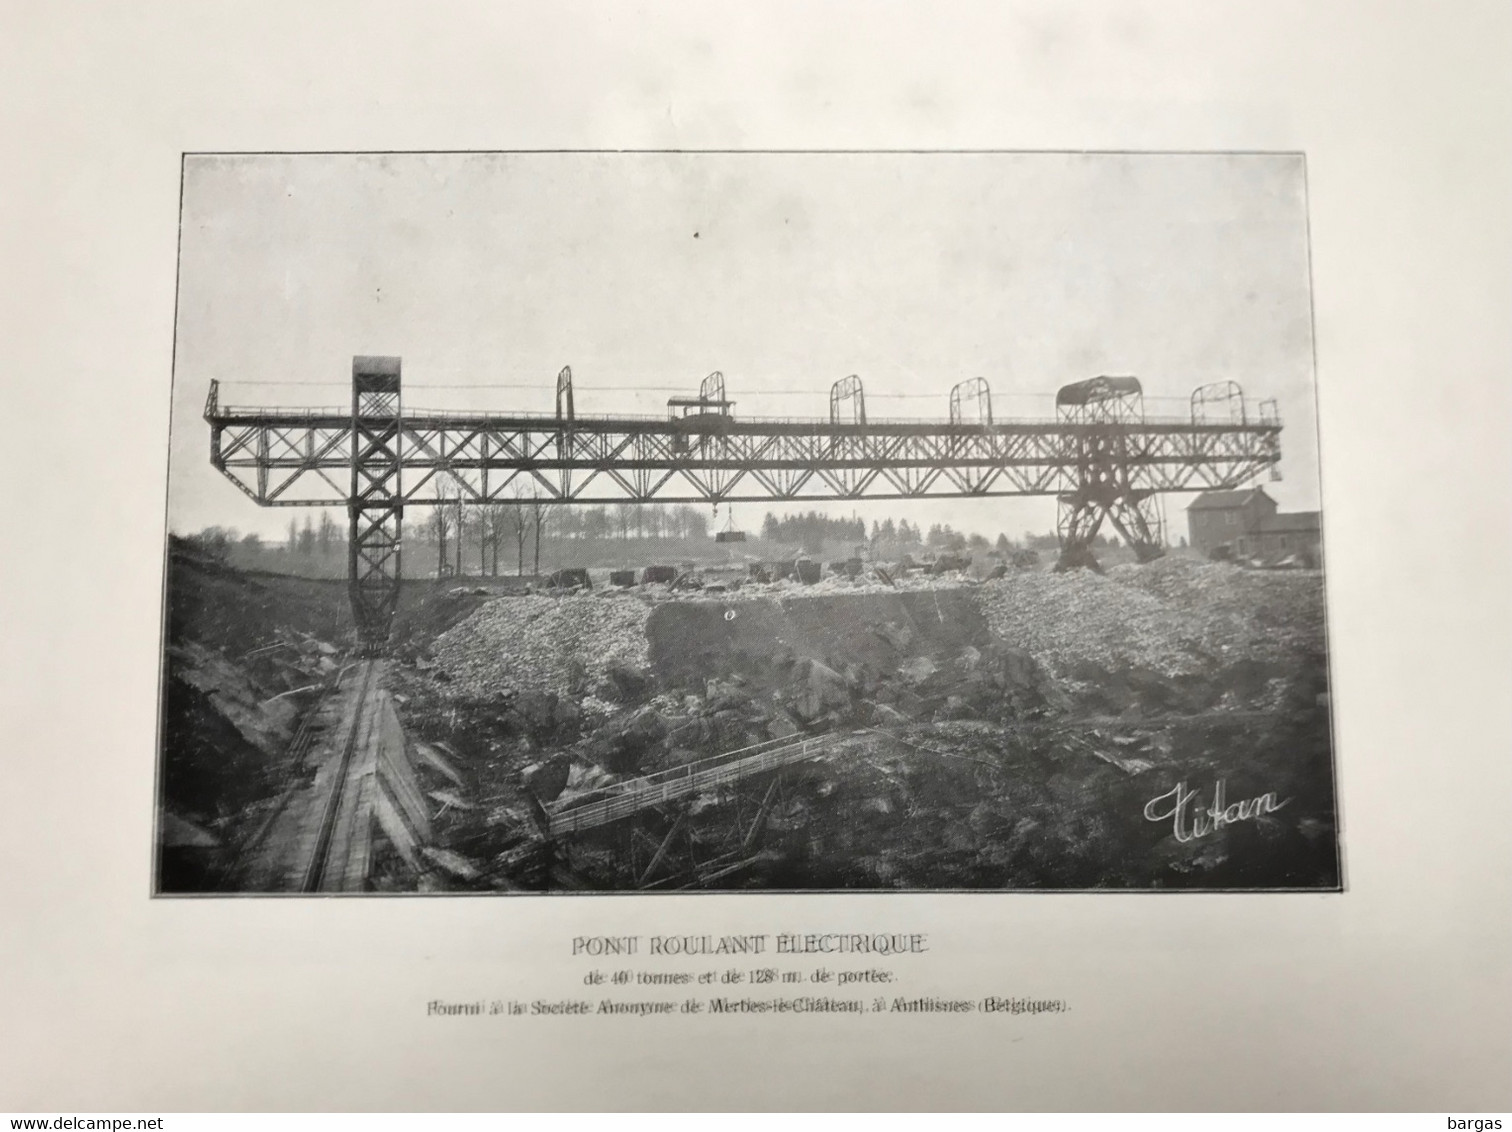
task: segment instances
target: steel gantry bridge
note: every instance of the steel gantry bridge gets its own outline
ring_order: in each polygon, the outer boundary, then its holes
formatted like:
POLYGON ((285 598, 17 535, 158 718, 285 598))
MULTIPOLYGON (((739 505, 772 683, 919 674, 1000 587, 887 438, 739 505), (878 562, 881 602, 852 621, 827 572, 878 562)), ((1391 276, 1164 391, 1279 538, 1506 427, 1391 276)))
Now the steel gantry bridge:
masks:
POLYGON ((350 520, 350 580, 354 617, 364 644, 376 650, 386 643, 401 581, 401 522, 405 507, 454 503, 706 503, 1025 496, 1057 496, 1062 566, 1085 562, 1104 520, 1146 561, 1159 555, 1164 543, 1159 501, 1161 494, 1243 487, 1279 463, 1281 423, 1274 400, 1251 407, 1235 382, 1218 382, 1193 391, 1188 414, 1177 417, 1146 416, 1140 384, 1134 377, 1098 377, 1061 388, 1054 418, 995 420, 986 379, 963 381, 950 392, 948 419, 869 419, 859 376, 834 383, 828 418, 770 418, 736 415, 720 372, 705 377, 697 396, 672 398, 666 416, 578 415, 569 368, 559 373, 554 414, 434 411, 403 406, 400 358, 358 357, 353 360, 351 405, 312 409, 221 405, 214 380, 205 405, 212 464, 262 506, 345 506, 350 520))

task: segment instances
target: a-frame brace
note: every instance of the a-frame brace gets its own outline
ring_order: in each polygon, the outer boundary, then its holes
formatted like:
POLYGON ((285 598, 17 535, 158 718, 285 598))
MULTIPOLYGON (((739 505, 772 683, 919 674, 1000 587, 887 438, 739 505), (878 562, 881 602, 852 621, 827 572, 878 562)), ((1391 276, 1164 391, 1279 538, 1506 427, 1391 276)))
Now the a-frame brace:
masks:
POLYGON ((1061 549, 1057 570, 1097 565, 1091 547, 1105 518, 1131 548, 1141 564, 1164 555, 1164 530, 1159 503, 1153 491, 1135 485, 1131 470, 1140 464, 1124 430, 1094 426, 1081 429, 1076 438, 1076 460, 1071 470, 1076 486, 1058 497, 1059 507, 1057 530, 1061 549))

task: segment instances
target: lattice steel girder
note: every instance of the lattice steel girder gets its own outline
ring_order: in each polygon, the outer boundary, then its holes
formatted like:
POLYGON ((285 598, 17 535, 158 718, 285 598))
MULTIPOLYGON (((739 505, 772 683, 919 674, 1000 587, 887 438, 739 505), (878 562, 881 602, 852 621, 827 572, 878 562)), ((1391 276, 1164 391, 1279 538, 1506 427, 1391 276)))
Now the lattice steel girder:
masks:
POLYGON ((667 421, 638 418, 576 418, 570 431, 554 418, 412 412, 399 415, 394 436, 359 438, 348 416, 212 406, 206 412, 212 429, 211 460, 251 498, 267 506, 336 505, 351 501, 339 482, 352 472, 354 450, 365 468, 376 451, 381 465, 391 447, 398 455, 393 501, 398 505, 434 505, 441 485, 458 485, 467 502, 511 502, 522 481, 546 501, 592 504, 635 502, 682 503, 820 499, 897 499, 938 496, 1059 496, 1113 473, 1122 491, 1179 492, 1241 487, 1280 461, 1280 423, 1208 424, 1180 420, 1084 424, 1055 421, 1001 422, 995 425, 873 421, 864 426, 823 421, 760 421, 731 419, 717 432, 685 434, 685 447, 667 421))

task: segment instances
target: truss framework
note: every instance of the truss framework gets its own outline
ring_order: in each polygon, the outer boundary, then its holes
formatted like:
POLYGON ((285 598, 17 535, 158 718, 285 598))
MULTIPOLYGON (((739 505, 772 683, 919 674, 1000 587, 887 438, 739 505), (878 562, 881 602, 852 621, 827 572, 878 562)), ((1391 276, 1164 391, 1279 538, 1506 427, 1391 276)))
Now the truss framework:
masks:
MULTIPOLYGON (((523 478, 553 502, 593 504, 794 501, 809 499, 901 499, 936 496, 1052 496, 1113 484, 1123 489, 1156 493, 1224 489, 1243 485, 1278 462, 1280 423, 1221 424, 1004 422, 989 426, 873 421, 863 426, 820 421, 764 423, 737 420, 683 445, 686 433, 655 419, 577 418, 569 430, 550 417, 520 418, 410 412, 389 424, 396 443, 376 451, 407 473, 394 495, 404 505, 436 505, 440 484, 458 485, 466 503, 509 503, 514 482, 523 478)), ((212 463, 253 500, 263 506, 329 506, 347 503, 356 432, 350 417, 219 407, 212 418, 212 463)), ((376 453, 361 446, 357 463, 376 453)))
POLYGON ((348 544, 350 600, 359 637, 368 653, 380 651, 387 642, 398 601, 401 576, 403 434, 399 358, 358 357, 353 360, 353 405, 350 426, 350 494, 347 500, 350 528, 348 544))
POLYGON ((1223 412, 1212 412, 1218 386, 1198 391, 1189 418, 1145 418, 1137 379, 1100 377, 1060 391, 1056 419, 993 421, 986 380, 974 379, 952 390, 950 421, 867 420, 860 378, 847 378, 832 389, 830 419, 762 420, 731 415, 721 373, 708 375, 696 401, 674 402, 667 418, 577 415, 568 368, 558 376, 556 413, 549 415, 438 412, 401 409, 398 359, 355 358, 352 412, 221 406, 214 382, 205 407, 213 464, 260 506, 347 506, 352 524, 352 596, 363 639, 385 640, 398 593, 402 508, 452 502, 517 505, 525 494, 556 504, 703 503, 1026 496, 1057 497, 1063 564, 1085 556, 1105 520, 1145 559, 1159 555, 1164 541, 1159 497, 1165 493, 1235 489, 1278 467, 1281 425, 1273 402, 1263 402, 1258 416, 1246 414, 1238 387, 1222 389, 1223 412))

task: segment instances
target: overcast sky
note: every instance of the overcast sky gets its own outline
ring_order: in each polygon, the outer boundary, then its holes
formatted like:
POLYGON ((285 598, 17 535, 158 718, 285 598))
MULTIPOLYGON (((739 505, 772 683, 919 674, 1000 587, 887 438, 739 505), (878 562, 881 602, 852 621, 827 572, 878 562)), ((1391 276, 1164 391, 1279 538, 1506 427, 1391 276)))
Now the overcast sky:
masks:
MULTIPOLYGON (((551 412, 556 371, 572 365, 578 412, 663 412, 669 386, 692 393, 709 370, 723 370, 737 413, 826 416, 830 383, 854 372, 864 379, 869 416, 946 417, 949 387, 975 375, 990 380, 996 417, 1051 415, 1058 386, 1103 373, 1139 376, 1150 414, 1184 414, 1194 386, 1233 378, 1252 400, 1277 397, 1283 418, 1283 482, 1264 484, 1286 511, 1318 507, 1318 485, 1303 160, 1297 156, 961 154, 477 154, 469 155, 188 157, 184 170, 169 521, 181 533, 216 524, 280 537, 291 513, 257 507, 210 467, 202 408, 210 379, 221 379, 223 404, 347 404, 353 354, 402 355, 406 405, 551 412)), ((953 499, 832 505, 833 513, 948 523, 992 536, 1054 529, 1053 500, 953 499)), ((1186 494, 1166 498, 1173 539, 1185 530, 1186 494)), ((757 528, 765 505, 736 505, 737 525, 757 528)))

